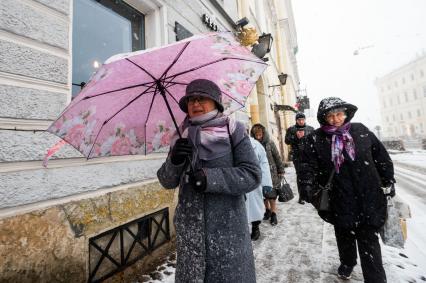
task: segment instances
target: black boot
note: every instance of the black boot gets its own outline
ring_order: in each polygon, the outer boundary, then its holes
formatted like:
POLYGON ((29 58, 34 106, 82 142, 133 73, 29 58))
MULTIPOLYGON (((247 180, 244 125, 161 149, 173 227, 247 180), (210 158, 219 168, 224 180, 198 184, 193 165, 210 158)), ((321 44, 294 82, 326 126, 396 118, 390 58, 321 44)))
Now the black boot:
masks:
POLYGON ((269 220, 271 216, 271 211, 269 209, 265 209, 267 210, 265 211, 263 220, 269 220))
POLYGON ((351 277, 351 276, 354 266, 349 266, 342 264, 341 264, 338 269, 338 277, 345 280, 349 280, 351 277))
POLYGON ((277 223, 277 217, 276 213, 272 212, 271 215, 271 217, 270 222, 272 226, 273 226, 277 225, 278 221, 277 223))
POLYGON ((260 236, 260 231, 259 229, 260 221, 256 221, 252 222, 252 228, 251 239, 254 241, 258 240, 260 236))

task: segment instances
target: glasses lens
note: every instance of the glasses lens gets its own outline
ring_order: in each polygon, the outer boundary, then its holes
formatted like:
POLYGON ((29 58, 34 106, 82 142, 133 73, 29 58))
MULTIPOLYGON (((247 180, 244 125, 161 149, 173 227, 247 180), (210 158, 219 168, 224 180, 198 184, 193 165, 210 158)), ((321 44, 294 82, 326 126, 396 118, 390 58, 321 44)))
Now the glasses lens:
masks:
POLYGON ((197 97, 192 96, 194 97, 189 97, 188 99, 188 103, 191 104, 195 104, 195 102, 198 102, 200 104, 204 104, 206 102, 206 98, 201 96, 197 97))

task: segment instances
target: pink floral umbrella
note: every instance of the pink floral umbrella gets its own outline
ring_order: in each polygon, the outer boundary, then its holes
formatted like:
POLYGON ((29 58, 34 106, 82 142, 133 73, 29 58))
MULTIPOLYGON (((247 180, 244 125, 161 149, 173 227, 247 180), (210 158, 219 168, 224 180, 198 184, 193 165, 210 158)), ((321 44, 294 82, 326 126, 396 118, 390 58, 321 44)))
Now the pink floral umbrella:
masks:
MULTIPOLYGON (((225 113, 229 114, 243 107, 251 90, 267 65, 239 43, 231 32, 221 32, 195 36, 179 42, 162 47, 113 56, 95 73, 80 93, 68 106, 60 116, 47 130, 55 135, 73 146, 89 159, 96 157, 142 154, 167 151, 171 137, 185 117, 178 105, 179 99, 184 95, 187 84, 195 79, 207 79, 215 82, 221 88, 225 113)), ((59 146, 50 148, 45 161, 57 150, 59 146)))

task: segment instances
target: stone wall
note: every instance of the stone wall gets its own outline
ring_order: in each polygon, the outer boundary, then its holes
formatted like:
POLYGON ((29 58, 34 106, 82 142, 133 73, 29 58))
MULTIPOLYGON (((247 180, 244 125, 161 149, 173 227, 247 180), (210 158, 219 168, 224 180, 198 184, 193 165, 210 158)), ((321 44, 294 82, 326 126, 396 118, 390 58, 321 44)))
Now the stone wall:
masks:
MULTIPOLYGON (((0 282, 86 282, 88 273, 88 241, 90 237, 166 207, 170 208, 169 222, 172 223, 174 209, 176 197, 176 191, 162 189, 158 182, 154 181, 122 190, 109 192, 80 200, 71 201, 32 211, 28 213, 0 219, 0 257, 3 261, 0 265, 0 282)), ((169 253, 173 248, 173 240, 156 252, 146 257, 137 264, 138 268, 133 267, 113 277, 109 282, 120 282, 122 277, 133 278, 139 273, 143 274, 152 262, 169 253)), ((170 225, 171 234, 174 235, 174 227, 170 225)))

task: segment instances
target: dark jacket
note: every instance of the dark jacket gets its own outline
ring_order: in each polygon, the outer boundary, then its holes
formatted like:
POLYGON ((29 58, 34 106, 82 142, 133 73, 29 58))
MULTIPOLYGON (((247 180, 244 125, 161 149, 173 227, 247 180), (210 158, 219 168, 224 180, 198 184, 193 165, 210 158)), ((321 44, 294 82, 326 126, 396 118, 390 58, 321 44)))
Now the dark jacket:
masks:
POLYGON ((256 127, 260 127, 263 131, 263 137, 262 141, 259 141, 265 149, 270 168, 271 175, 274 188, 279 187, 281 180, 279 176, 280 174, 284 174, 285 169, 284 168, 284 164, 279 153, 277 148, 274 142, 270 140, 269 135, 266 130, 264 126, 260 124, 255 124, 252 128, 250 135, 255 138, 255 134, 253 130, 256 127))
POLYGON ((304 126, 300 126, 296 124, 287 129, 285 138, 285 142, 286 144, 291 146, 291 150, 290 153, 292 157, 293 161, 299 159, 299 155, 301 151, 303 151, 305 140, 307 135, 308 135, 314 131, 314 128, 305 124, 304 126), (304 137, 303 137, 299 139, 296 135, 297 131, 304 131, 305 133, 304 137))
MULTIPOLYGON (((244 195, 258 187, 261 180, 261 172, 249 138, 245 136, 238 144, 234 145, 234 151, 222 157, 208 161, 202 161, 202 167, 207 177, 207 186, 204 193, 194 190, 190 183, 186 183, 184 176, 184 165, 176 166, 172 164, 169 156, 157 173, 160 183, 166 188, 170 189, 180 186, 178 203, 175 213, 177 256, 177 262, 175 282, 256 282, 255 271, 251 240, 248 228, 244 195)), ((245 127, 239 122, 236 127, 245 127)))
MULTIPOLYGON (((384 224, 386 213, 386 200, 382 187, 395 182, 394 177, 393 162, 383 145, 371 131, 361 123, 352 123, 349 132, 354 140, 355 148, 355 159, 353 162, 344 150, 345 160, 340 168, 340 172, 335 174, 332 182, 331 201, 332 214, 327 215, 319 213, 323 218, 327 217, 328 221, 337 226, 344 228, 351 228, 364 224, 379 228, 384 224)), ((318 129, 306 138, 306 146, 301 155, 301 161, 299 179, 303 191, 308 186, 318 190, 318 184, 325 185, 334 165, 331 160, 331 136, 318 129)), ((331 102, 328 108, 324 107, 317 117, 324 117, 324 113, 337 106, 331 102)), ((349 105, 346 109, 349 113, 346 122, 349 122, 356 110, 349 105)))

